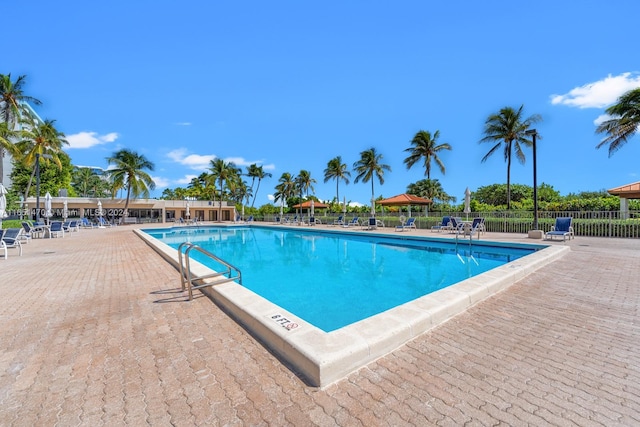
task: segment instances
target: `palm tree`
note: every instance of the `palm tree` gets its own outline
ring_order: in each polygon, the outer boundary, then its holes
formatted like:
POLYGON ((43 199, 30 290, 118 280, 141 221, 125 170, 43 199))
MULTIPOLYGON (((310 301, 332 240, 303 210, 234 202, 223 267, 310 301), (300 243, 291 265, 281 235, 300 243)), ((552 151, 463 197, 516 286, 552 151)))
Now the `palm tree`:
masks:
POLYGON ((377 152, 373 147, 360 153, 361 158, 353 164, 353 168, 357 175, 355 178, 354 183, 358 183, 361 179, 364 183, 371 181, 371 199, 375 199, 374 192, 374 176, 378 178, 380 185, 384 184, 384 171, 392 171, 389 165, 381 163, 383 156, 377 152))
POLYGON ((68 145, 63 133, 58 131, 55 127, 55 120, 45 120, 44 122, 37 124, 32 119, 19 133, 21 139, 15 144, 22 156, 22 162, 28 167, 33 169, 24 194, 27 199, 36 171, 36 158, 48 165, 51 160, 61 171, 62 165, 59 155, 64 152, 62 150, 63 145, 68 145))
POLYGON ((432 161, 435 161, 443 175, 445 174, 445 167, 441 160, 438 156, 438 152, 445 150, 451 150, 451 146, 447 143, 437 144, 437 140, 439 136, 439 130, 436 130, 433 137, 429 131, 420 130, 413 138, 411 142, 412 146, 403 151, 411 153, 404 161, 408 170, 419 161, 423 159, 423 163, 425 168, 425 174, 430 180, 431 166, 432 161))
POLYGON ((218 222, 222 222, 222 204, 223 186, 226 181, 231 179, 240 173, 240 170, 236 167, 234 163, 230 162, 226 162, 222 159, 218 158, 210 161, 210 168, 211 174, 218 183, 219 185, 220 194, 219 207, 218 222))
POLYGON ((21 89, 25 81, 26 76, 20 76, 14 81, 11 80, 11 74, 5 75, 0 73, 0 182, 1 184, 4 174, 2 158, 3 159, 6 151, 10 153, 14 158, 20 155, 11 142, 11 138, 16 137, 15 131, 19 122, 25 111, 22 103, 29 102, 39 106, 41 102, 35 98, 25 95, 21 89))
POLYGON ((279 179, 278 183, 275 187, 276 191, 274 195, 276 202, 285 202, 295 194, 296 186, 296 181, 289 172, 284 172, 279 179))
POLYGON ((600 134, 604 133, 608 135, 597 145, 598 149, 605 145, 609 145, 609 149, 608 156, 610 157, 640 130, 640 87, 627 92, 618 98, 617 103, 608 108, 605 112, 613 117, 600 124, 596 129, 596 133, 600 134))
POLYGON ((106 159, 109 165, 114 165, 115 167, 106 171, 113 182, 113 189, 126 188, 126 199, 124 208, 123 217, 128 216, 128 206, 131 195, 136 199, 138 196, 149 197, 149 190, 155 189, 155 184, 153 180, 146 170, 153 171, 155 166, 145 156, 127 149, 122 149, 106 159))
POLYGON ((88 197, 91 195, 98 198, 108 192, 108 182, 104 180, 101 176, 92 169, 87 167, 81 167, 75 166, 72 175, 73 179, 72 186, 82 197, 88 197))
POLYGON ((252 209, 253 208, 256 200, 260 185, 262 179, 269 177, 272 177, 272 174, 264 171, 263 166, 256 166, 251 175, 252 179, 258 178, 257 186, 255 192, 253 192, 253 180, 251 187, 251 192, 253 195, 253 199, 251 205, 252 209))
POLYGON ((325 183, 332 179, 336 180, 336 200, 338 204, 340 200, 339 197, 339 184, 340 180, 344 181, 346 185, 348 185, 351 174, 347 169, 347 165, 342 162, 341 156, 337 156, 329 161, 324 171, 324 181, 325 183))
POLYGON ((456 197, 448 195, 444 190, 438 179, 424 179, 408 185, 407 188, 407 193, 417 195, 417 196, 427 198, 433 201, 439 201, 443 203, 456 202, 456 197))
POLYGON ((487 142, 495 144, 486 155, 482 158, 481 162, 484 162, 499 149, 504 141, 503 153, 504 158, 507 163, 507 209, 510 209, 510 173, 513 151, 515 151, 516 157, 521 164, 525 164, 525 156, 521 145, 532 146, 532 141, 527 138, 526 131, 535 123, 541 121, 541 116, 536 114, 524 119, 522 118, 523 104, 518 110, 508 107, 502 108, 499 113, 490 115, 485 122, 484 133, 485 137, 478 142, 483 143, 487 142))
POLYGON ((315 191, 313 184, 316 184, 317 182, 315 179, 311 178, 311 172, 306 170, 301 170, 298 175, 298 181, 300 185, 300 190, 305 193, 308 198, 309 192, 310 189, 314 193, 315 191))

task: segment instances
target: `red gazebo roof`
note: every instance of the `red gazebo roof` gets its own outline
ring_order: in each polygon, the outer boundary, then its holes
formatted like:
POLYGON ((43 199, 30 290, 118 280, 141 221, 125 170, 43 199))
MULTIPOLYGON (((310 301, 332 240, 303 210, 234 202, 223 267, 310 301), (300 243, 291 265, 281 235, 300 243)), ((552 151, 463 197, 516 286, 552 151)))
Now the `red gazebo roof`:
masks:
MULTIPOLYGON (((301 204, 297 204, 292 207, 294 208, 311 208, 311 202, 312 201, 308 200, 301 204)), ((314 208, 328 208, 329 206, 323 203, 318 201, 314 201, 314 208)))
POLYGON ((631 199, 635 199, 640 198, 640 181, 634 183, 628 184, 615 188, 607 190, 610 194, 619 196, 623 198, 631 199))
POLYGON ((429 205, 432 201, 428 199, 405 193, 406 194, 402 194, 386 199, 374 202, 378 205, 389 206, 395 206, 418 205, 429 205))

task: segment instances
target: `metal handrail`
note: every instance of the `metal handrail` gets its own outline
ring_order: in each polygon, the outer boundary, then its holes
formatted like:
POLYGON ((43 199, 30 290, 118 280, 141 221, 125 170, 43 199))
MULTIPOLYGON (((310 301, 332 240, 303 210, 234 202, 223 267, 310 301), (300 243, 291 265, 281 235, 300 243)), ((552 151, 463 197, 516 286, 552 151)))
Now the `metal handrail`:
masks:
POLYGON ((190 302, 193 298, 193 289, 198 289, 238 280, 238 284, 242 284, 241 271, 236 267, 197 245, 190 242, 183 242, 178 248, 180 273, 181 279, 181 285, 182 291, 188 290, 189 298, 190 302), (189 254, 191 250, 195 250, 207 256, 222 265, 226 267, 225 271, 199 276, 193 276, 191 271, 189 254), (205 279, 227 275, 225 279, 208 282, 205 282, 205 279), (193 283, 200 280, 201 284, 196 285, 193 283), (182 250, 184 246, 188 246, 184 251, 184 256, 182 250), (235 271, 237 275, 233 277, 232 272, 235 271), (183 256, 185 261, 183 263, 183 256))

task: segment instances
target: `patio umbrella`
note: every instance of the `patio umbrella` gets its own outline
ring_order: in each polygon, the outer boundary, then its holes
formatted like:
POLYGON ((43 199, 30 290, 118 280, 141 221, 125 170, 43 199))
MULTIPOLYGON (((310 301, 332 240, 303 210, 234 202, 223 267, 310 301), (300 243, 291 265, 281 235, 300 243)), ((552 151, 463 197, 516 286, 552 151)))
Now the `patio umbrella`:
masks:
POLYGON ((2 219, 7 217, 6 209, 7 205, 6 198, 7 191, 5 187, 4 187, 2 183, 0 183, 0 228, 2 224, 2 219))
POLYGON ((102 204, 100 200, 98 200, 97 205, 97 210, 96 214, 99 216, 100 220, 99 224, 102 226, 102 221, 101 219, 103 214, 102 209, 102 204))
POLYGON ((471 212, 470 205, 470 201, 471 193, 468 187, 467 187, 465 191, 465 200, 464 213, 466 213, 467 219, 468 220, 469 213, 471 212))
POLYGON ((372 196, 371 203, 371 215, 372 217, 375 216, 375 200, 372 196))
POLYGON ((346 195, 343 199, 343 220, 347 219, 346 218, 346 210, 347 212, 346 203, 346 195))
POLYGON ((62 215, 65 222, 68 217, 68 203, 66 199, 65 199, 63 203, 63 213, 62 215))
POLYGON ((186 206, 186 214, 185 214, 187 218, 190 218, 190 206, 189 201, 187 201, 186 206))
POLYGON ((52 208, 52 198, 49 192, 47 192, 45 196, 45 212, 44 216, 49 219, 52 215, 53 217, 52 208))
POLYGON ((311 200, 310 207, 310 216, 313 217, 314 215, 314 210, 315 204, 314 200, 311 200))
POLYGON ((283 213, 283 211, 284 199, 281 199, 280 212, 280 221, 282 221, 283 213))

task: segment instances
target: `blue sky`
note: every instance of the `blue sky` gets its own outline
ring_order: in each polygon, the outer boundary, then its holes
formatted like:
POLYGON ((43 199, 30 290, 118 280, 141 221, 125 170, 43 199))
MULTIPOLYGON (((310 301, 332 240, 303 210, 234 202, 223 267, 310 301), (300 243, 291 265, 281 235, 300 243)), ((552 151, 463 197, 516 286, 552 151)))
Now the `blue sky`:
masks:
MULTIPOLYGON (((440 131, 440 142, 448 142, 454 150, 442 154, 446 175, 433 166, 431 179, 439 179, 446 192, 463 202, 465 189, 506 182, 506 163, 500 153, 481 163, 491 144, 479 144, 485 119, 505 106, 524 107, 525 116, 540 114, 538 150, 538 183, 548 183, 563 194, 612 188, 640 180, 640 141, 637 135, 609 159, 607 149, 595 149, 601 137, 593 132, 605 109, 623 93, 640 85, 640 64, 635 48, 640 3, 635 0, 589 1, 478 1, 434 2, 330 1, 326 2, 274 1, 115 1, 103 2, 38 0, 12 3, 3 6, 4 51, 0 60, 0 73, 27 76, 25 92, 44 102, 36 110, 42 118, 53 119, 72 145, 65 149, 75 165, 107 167, 106 158, 123 147, 139 152, 156 164, 152 174, 157 186, 152 196, 159 196, 164 188, 186 187, 191 178, 205 171, 211 159, 222 158, 244 168, 255 162, 274 176, 262 182, 256 205, 267 204, 281 173, 307 169, 316 180, 315 195, 324 201, 335 197, 335 182, 323 183, 323 172, 329 160, 339 154, 350 168, 362 151, 374 146, 393 170, 386 173, 384 185, 375 182, 376 197, 404 193, 408 184, 426 178, 419 164, 408 171, 403 162, 412 137, 420 130, 440 131)), ((371 185, 352 181, 349 185, 340 184, 340 194, 353 202, 369 204, 371 185)), ((512 164, 511 183, 533 185, 531 151, 525 165, 512 164)))

